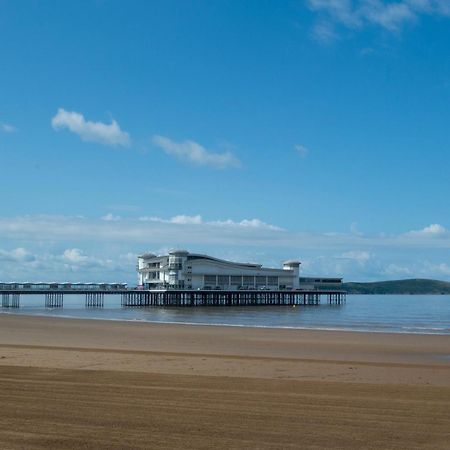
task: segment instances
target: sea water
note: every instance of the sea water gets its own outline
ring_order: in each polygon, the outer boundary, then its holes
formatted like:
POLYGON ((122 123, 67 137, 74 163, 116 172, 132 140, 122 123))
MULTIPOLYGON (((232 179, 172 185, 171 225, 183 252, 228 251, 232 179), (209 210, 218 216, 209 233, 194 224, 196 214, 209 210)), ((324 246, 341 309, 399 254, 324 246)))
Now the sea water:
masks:
POLYGON ((0 308, 0 313, 109 320, 212 325, 285 328, 384 332, 434 334, 450 334, 450 296, 416 295, 348 295, 346 303, 339 305, 328 305, 324 297, 322 304, 317 306, 252 306, 230 307, 122 307, 119 295, 105 295, 104 308, 85 308, 85 295, 64 295, 64 308, 45 308, 44 296, 36 295, 22 295, 20 299, 20 308, 0 308))

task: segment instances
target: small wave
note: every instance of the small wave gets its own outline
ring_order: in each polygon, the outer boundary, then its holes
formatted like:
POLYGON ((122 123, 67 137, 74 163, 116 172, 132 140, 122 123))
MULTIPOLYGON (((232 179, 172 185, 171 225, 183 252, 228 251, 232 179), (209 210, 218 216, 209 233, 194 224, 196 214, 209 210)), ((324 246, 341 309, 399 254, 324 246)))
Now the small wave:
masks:
POLYGON ((85 320, 91 320, 138 323, 197 326, 224 327, 271 329, 306 330, 315 331, 340 331, 360 333, 381 333, 404 334, 439 335, 450 335, 450 329, 439 327, 427 327, 403 326, 398 328, 383 324, 378 327, 370 326, 365 327, 337 326, 326 326, 314 325, 310 326, 276 325, 248 324, 243 323, 237 324, 232 324, 224 322, 202 322, 163 320, 148 320, 144 318, 137 318, 99 317, 84 315, 41 313, 34 312, 30 314, 18 312, 4 311, 0 311, 1 314, 19 315, 33 317, 33 316, 85 320))

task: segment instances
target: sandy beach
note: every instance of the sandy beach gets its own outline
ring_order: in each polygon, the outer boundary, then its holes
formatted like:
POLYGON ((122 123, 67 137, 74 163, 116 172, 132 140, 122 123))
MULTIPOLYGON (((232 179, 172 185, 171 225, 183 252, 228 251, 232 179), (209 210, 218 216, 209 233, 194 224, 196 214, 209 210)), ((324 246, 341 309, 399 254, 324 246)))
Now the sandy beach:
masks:
POLYGON ((0 448, 344 448, 447 448, 450 438, 450 336, 366 333, 139 323, 0 315, 0 448))

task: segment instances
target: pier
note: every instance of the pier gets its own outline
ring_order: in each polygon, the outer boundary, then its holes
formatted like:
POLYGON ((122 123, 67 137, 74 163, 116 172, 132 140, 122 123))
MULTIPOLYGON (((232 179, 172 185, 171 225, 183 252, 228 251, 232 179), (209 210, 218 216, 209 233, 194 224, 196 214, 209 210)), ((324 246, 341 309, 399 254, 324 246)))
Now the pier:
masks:
POLYGON ((204 290, 200 291, 184 290, 169 290, 165 291, 152 291, 121 293, 122 305, 130 307, 153 306, 170 306, 183 307, 206 306, 270 306, 319 305, 324 296, 329 304, 340 304, 344 302, 346 298, 345 292, 306 291, 259 291, 255 290, 241 291, 208 291, 204 290))
POLYGON ((331 290, 245 290, 174 290, 113 289, 42 289, 10 288, 6 289, 0 287, 2 294, 2 308, 20 308, 20 296, 44 296, 46 308, 62 308, 64 303, 64 295, 84 295, 86 308, 100 308, 105 306, 105 295, 120 295, 122 307, 176 307, 219 306, 318 306, 324 300, 330 305, 340 305, 346 301, 346 292, 331 290))

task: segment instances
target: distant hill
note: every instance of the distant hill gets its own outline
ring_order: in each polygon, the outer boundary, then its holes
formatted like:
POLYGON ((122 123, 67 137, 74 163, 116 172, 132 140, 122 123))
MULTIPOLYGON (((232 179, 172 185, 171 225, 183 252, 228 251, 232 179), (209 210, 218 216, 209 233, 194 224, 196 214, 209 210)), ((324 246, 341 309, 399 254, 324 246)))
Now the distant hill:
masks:
POLYGON ((347 291, 350 294, 441 294, 450 294, 450 282, 446 282, 437 280, 425 279, 404 279, 406 280, 401 280, 374 282, 348 282, 342 284, 342 289, 347 291))

